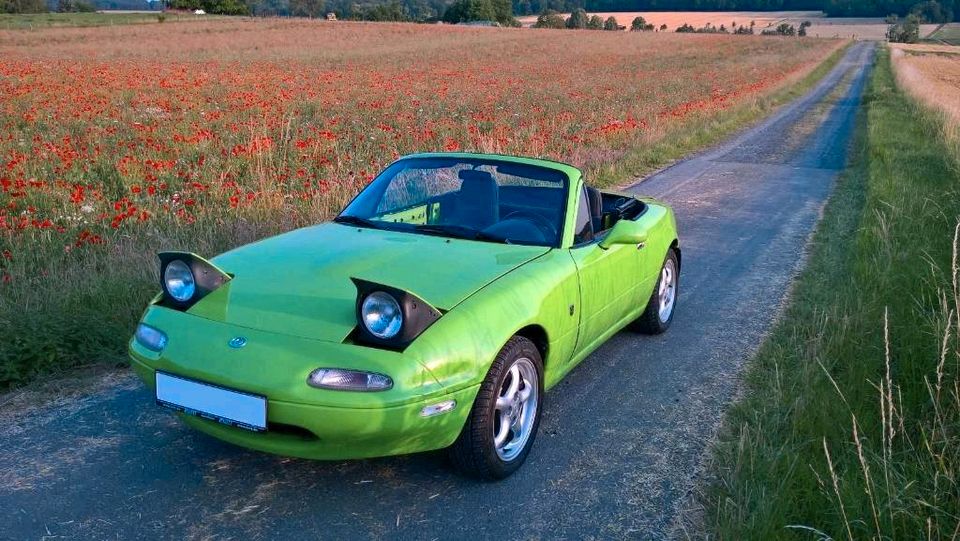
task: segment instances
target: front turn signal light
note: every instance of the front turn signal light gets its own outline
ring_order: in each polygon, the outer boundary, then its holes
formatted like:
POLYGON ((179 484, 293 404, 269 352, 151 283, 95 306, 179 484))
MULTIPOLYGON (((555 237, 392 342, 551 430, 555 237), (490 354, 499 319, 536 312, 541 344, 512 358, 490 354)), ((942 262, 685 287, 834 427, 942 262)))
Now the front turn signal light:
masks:
POLYGON ((388 376, 376 373, 334 368, 318 368, 310 373, 306 383, 312 387, 333 390, 368 392, 375 391, 385 391, 393 388, 393 380, 388 376))

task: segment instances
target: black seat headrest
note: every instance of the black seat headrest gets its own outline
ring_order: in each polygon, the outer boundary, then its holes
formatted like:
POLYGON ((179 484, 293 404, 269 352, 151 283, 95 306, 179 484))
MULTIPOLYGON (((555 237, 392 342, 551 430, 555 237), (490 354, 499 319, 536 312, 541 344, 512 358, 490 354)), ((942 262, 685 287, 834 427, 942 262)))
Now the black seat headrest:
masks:
POLYGON ((602 217, 602 197, 601 193, 598 189, 588 186, 586 188, 590 210, 591 217, 596 220, 602 217))
POLYGON ((458 176, 463 182, 480 181, 490 183, 496 183, 491 173, 480 170, 465 169, 458 172, 458 176))

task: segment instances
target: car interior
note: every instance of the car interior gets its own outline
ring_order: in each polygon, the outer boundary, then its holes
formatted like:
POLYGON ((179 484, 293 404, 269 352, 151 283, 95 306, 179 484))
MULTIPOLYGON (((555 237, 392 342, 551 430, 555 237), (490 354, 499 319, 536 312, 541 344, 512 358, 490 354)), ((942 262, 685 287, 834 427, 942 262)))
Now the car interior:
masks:
POLYGON ((641 215, 646 205, 636 199, 615 194, 605 193, 593 187, 585 186, 587 197, 590 207, 591 220, 593 227, 594 236, 601 236, 621 219, 633 219, 641 215))
MULTIPOLYGON (((396 222, 421 223, 457 226, 479 231, 486 235, 516 243, 550 246, 558 246, 566 207, 564 183, 550 180, 521 178, 519 182, 509 180, 509 173, 499 178, 492 173, 481 169, 464 169, 457 172, 460 183, 459 188, 430 198, 411 207, 391 210, 389 214, 380 215, 396 222)), ((589 241, 601 237, 621 219, 633 219, 640 215, 646 206, 635 198, 602 192, 592 187, 585 187, 591 226, 585 236, 581 234, 577 242, 589 241)))
MULTIPOLYGON (((563 223, 564 189, 550 187, 515 185, 499 185, 491 173, 480 170, 463 170, 458 173, 462 182, 459 191, 454 192, 448 207, 452 207, 452 212, 442 220, 468 226, 486 233, 522 242, 556 244, 559 236, 558 225, 563 223)), ((602 192, 596 188, 586 187, 594 237, 600 237, 620 219, 634 219, 643 212, 644 204, 633 198, 602 192)))

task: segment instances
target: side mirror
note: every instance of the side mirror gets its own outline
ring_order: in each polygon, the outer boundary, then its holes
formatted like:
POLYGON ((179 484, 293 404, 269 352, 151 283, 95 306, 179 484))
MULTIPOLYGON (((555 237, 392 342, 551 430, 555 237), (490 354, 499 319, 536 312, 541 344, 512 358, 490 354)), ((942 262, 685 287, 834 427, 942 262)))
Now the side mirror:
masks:
POLYGON ((640 244, 646 242, 648 235, 648 227, 639 222, 630 220, 620 220, 614 226, 600 242, 599 247, 605 250, 614 245, 623 244, 640 244))

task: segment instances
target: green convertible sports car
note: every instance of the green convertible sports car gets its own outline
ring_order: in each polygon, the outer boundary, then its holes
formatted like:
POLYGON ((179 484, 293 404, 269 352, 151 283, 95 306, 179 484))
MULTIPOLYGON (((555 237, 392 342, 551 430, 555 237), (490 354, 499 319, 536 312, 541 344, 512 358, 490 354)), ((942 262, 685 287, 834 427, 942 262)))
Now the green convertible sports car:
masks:
POLYGON ((448 448, 454 464, 467 473, 492 480, 508 476, 522 464, 536 438, 545 392, 609 337, 628 324, 650 334, 667 330, 675 313, 681 257, 673 210, 659 202, 589 188, 576 168, 547 160, 465 153, 409 155, 391 164, 331 222, 300 229, 232 250, 209 261, 188 252, 159 253, 162 291, 147 308, 129 346, 133 369, 155 391, 156 403, 179 411, 187 424, 224 441, 268 452, 315 459, 363 458, 448 448))

